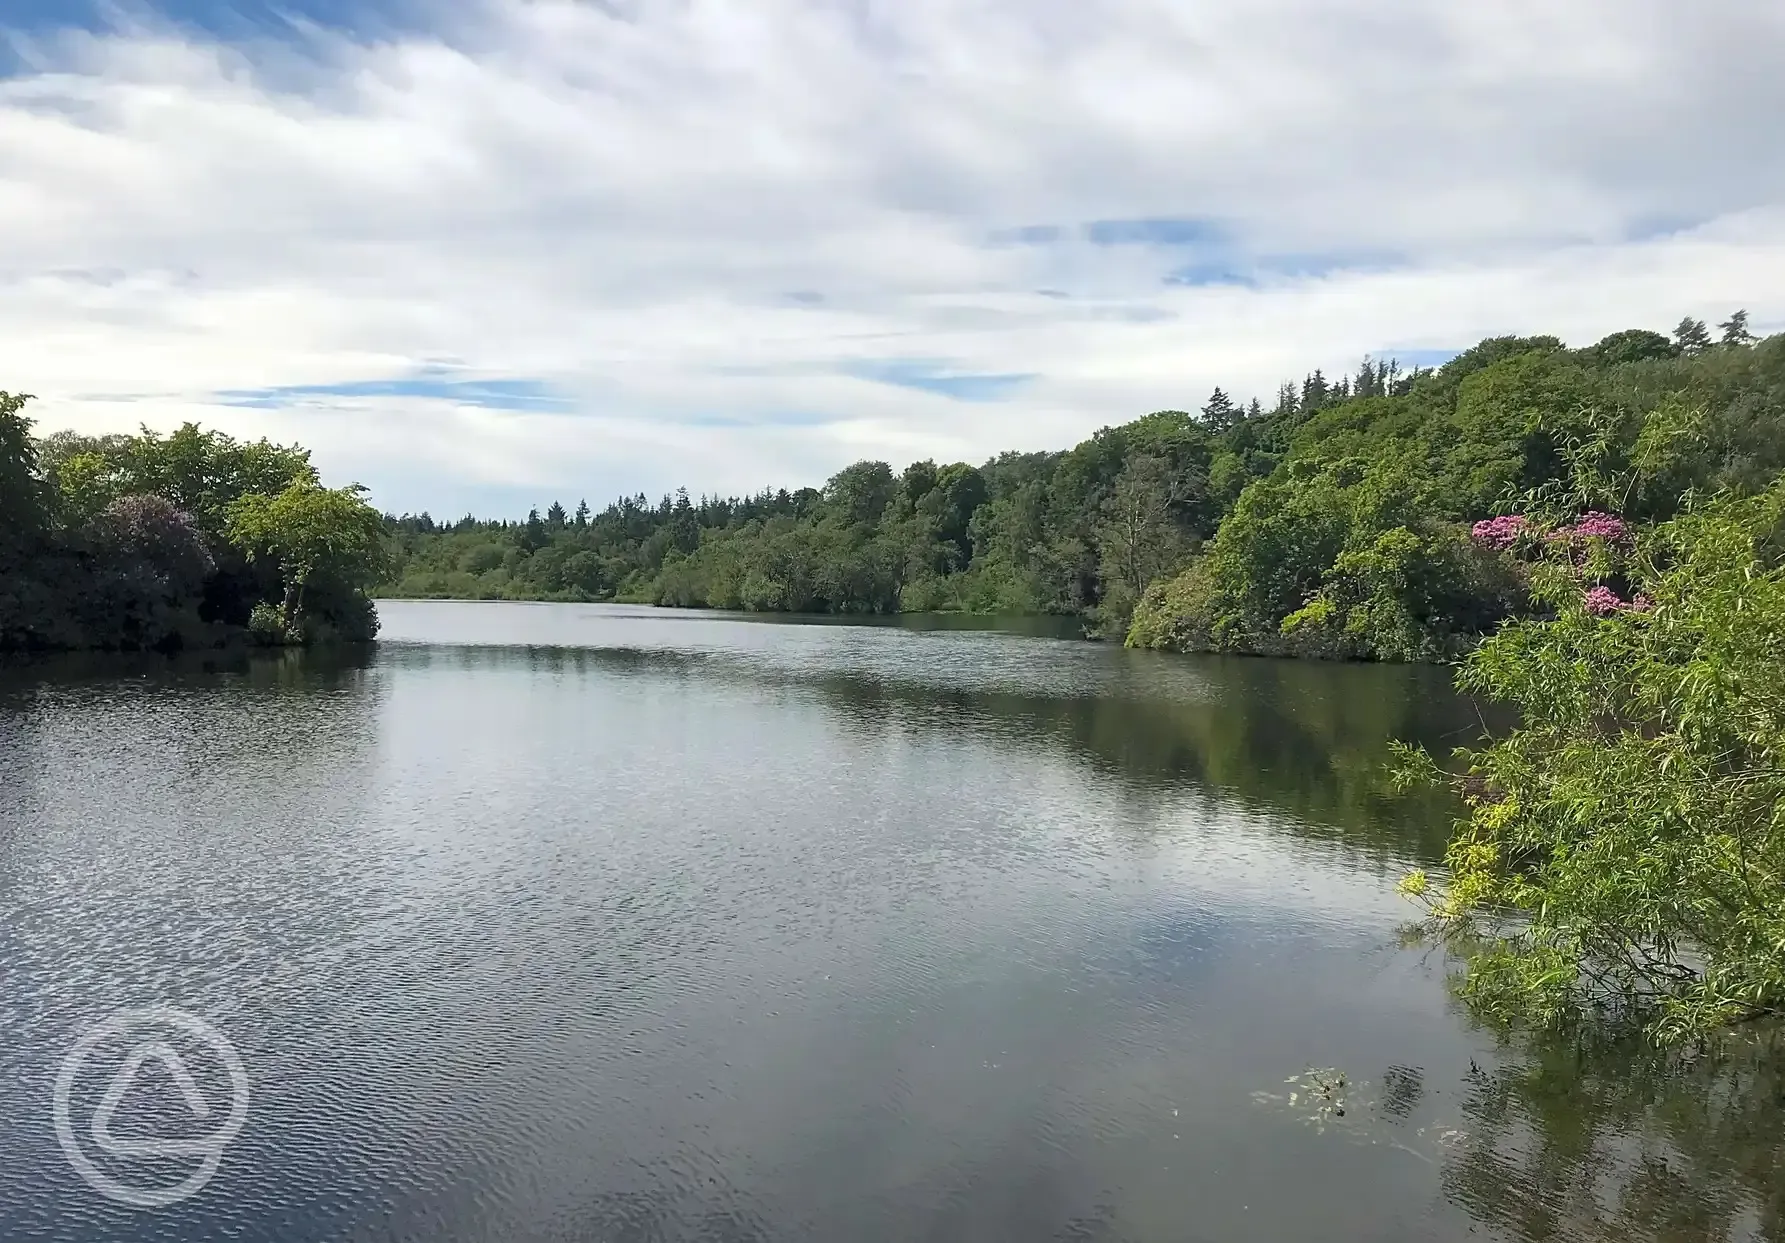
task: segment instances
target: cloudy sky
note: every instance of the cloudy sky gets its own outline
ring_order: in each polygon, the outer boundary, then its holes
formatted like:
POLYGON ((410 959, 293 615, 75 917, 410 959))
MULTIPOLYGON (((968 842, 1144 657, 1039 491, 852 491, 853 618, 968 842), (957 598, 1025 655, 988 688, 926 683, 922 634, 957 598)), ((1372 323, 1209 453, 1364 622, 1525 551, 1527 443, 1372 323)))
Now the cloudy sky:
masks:
POLYGON ((857 458, 980 460, 1001 449, 1063 448, 1101 425, 1201 402, 1215 383, 1246 399, 1314 367, 1343 371, 1367 353, 1429 363, 1491 333, 1553 332, 1572 342, 1748 307, 1757 331, 1785 329, 1785 10, 1773 0, 802 0, 290 0, 163 0, 144 8, 69 0, 0 0, 0 388, 35 392, 41 431, 201 424, 310 445, 330 482, 364 481, 384 509, 512 515, 547 501, 813 483, 857 458))

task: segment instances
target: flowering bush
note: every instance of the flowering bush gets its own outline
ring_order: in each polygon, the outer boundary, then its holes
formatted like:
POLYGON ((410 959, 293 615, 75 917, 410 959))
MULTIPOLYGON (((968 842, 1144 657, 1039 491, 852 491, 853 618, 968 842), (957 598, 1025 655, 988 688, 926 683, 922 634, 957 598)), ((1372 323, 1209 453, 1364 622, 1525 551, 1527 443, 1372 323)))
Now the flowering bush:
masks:
POLYGON ((1529 529, 1528 521, 1523 515, 1504 515, 1488 520, 1479 521, 1473 524, 1471 535, 1476 542, 1501 550, 1510 550, 1529 529))
POLYGON ((1573 524, 1548 530, 1525 515, 1509 514, 1475 522, 1470 529, 1471 540, 1480 546, 1502 552, 1513 552, 1524 542, 1526 551, 1540 555, 1546 544, 1555 560, 1578 582, 1585 580, 1582 587, 1585 609, 1594 616, 1606 617, 1623 612, 1647 610, 1651 603, 1643 595, 1627 601, 1603 580, 1619 578, 1632 541, 1632 533, 1622 517, 1591 509, 1582 514, 1573 524))
POLYGON ((1597 616, 1607 616, 1624 611, 1645 609, 1648 605, 1646 597, 1639 596, 1633 601, 1626 601, 1605 585, 1597 585, 1585 592, 1584 601, 1587 611, 1597 616))
POLYGON ((1516 708, 1521 724, 1482 747, 1459 753, 1452 774, 1409 750, 1407 776, 1454 784, 1467 805, 1448 850, 1446 880, 1411 875, 1402 889, 1425 905, 1467 960, 1462 996, 1484 1017, 1497 1022, 1555 1024, 1571 1016, 1632 1018, 1662 1042, 1683 1039, 1738 1020, 1785 1013, 1785 750, 1780 745, 1779 689, 1785 681, 1785 480, 1756 497, 1725 497, 1646 533, 1629 577, 1653 595, 1625 602, 1604 583, 1586 588, 1572 566, 1552 561, 1536 568, 1538 596, 1557 607, 1554 618, 1520 620, 1500 629, 1469 656, 1460 678, 1461 689, 1516 708))
POLYGON ((1571 527, 1558 528, 1549 538, 1553 541, 1583 541, 1594 538, 1601 538, 1612 544, 1623 545, 1629 542, 1629 529, 1621 518, 1598 511, 1588 511, 1571 527))
POLYGON ((197 595, 215 563, 191 515, 181 510, 162 497, 151 495, 127 495, 112 502, 88 528, 97 547, 113 555, 144 561, 164 580, 167 593, 183 597, 197 595))

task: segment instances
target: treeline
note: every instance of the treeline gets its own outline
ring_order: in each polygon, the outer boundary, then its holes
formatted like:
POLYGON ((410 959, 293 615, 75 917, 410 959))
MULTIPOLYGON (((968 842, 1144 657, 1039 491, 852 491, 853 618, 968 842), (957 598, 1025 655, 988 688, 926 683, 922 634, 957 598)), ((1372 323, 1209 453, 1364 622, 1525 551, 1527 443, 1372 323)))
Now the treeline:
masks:
POLYGON ((628 497, 598 512, 555 504, 521 524, 392 517, 392 595, 636 601, 749 610, 847 613, 948 610, 1082 614, 1102 634, 1145 646, 1397 659, 1447 659, 1531 604, 1516 557, 1470 534, 1474 522, 1526 510, 1554 513, 1554 526, 1594 509, 1643 524, 1671 516, 1697 494, 1759 487, 1785 467, 1785 337, 1756 341, 1739 311, 1716 329, 1686 318, 1670 336, 1636 328, 1574 350, 1551 336, 1489 338, 1433 371, 1366 359, 1353 375, 1331 380, 1317 371, 1244 408, 1219 387, 1196 412, 1162 411, 1100 432, 1066 452, 1006 453, 980 465, 860 461, 818 488, 734 498, 628 497))
POLYGON ((304 449, 261 441, 246 444, 190 424, 173 433, 90 437, 67 432, 36 440, 24 412, 29 395, 0 393, 0 650, 110 649, 167 651, 249 640, 264 646, 370 640, 377 631, 376 613, 364 588, 386 575, 384 519, 363 499, 363 488, 324 488, 304 449))
POLYGON ((918 462, 896 474, 887 462, 859 461, 817 488, 769 491, 746 497, 633 496, 593 513, 584 500, 572 513, 558 502, 521 523, 462 520, 440 525, 428 514, 391 518, 396 578, 380 590, 398 596, 629 601, 763 611, 866 613, 949 611, 1082 614, 1106 625, 1124 620, 1148 582, 1177 566, 1211 534, 1244 485, 1273 466, 1270 430, 1286 419, 1360 398, 1409 392, 1425 373, 1367 359, 1355 374, 1333 382, 1318 371, 1279 392, 1275 409, 1242 408, 1218 388, 1198 415, 1169 410, 1102 432, 1070 452, 1006 453, 982 465, 918 462))

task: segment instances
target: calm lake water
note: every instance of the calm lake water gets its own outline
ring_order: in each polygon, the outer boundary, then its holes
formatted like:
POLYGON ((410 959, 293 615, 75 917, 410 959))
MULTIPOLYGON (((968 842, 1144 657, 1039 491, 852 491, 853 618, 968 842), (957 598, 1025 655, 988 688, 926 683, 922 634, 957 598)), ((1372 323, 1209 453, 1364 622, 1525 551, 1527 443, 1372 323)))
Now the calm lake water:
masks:
MULTIPOLYGON (((1447 806, 1391 797, 1380 774, 1389 739, 1469 742, 1477 719, 1439 670, 1173 657, 959 624, 832 625, 600 606, 387 602, 378 647, 355 655, 35 664, 0 677, 0 1240, 714 1240, 1119 1240, 1780 1239, 1785 1213, 1785 1081, 1760 1052, 1681 1069, 1635 1054, 1495 1043, 1448 1000, 1442 956, 1401 943, 1396 878, 1441 853, 1447 806), (57 1073, 87 1027, 117 1008, 162 1005, 204 1016, 234 1047, 251 1088, 246 1121, 200 1192, 163 1209, 114 1204, 77 1177, 52 1126, 57 1073), (1348 1073, 1346 1112, 1318 1126, 1288 1078, 1314 1066, 1348 1073)), ((209 1116, 196 1120, 166 1059, 143 1059, 111 1116, 123 1140, 212 1133, 230 1099, 216 1050, 174 1040, 209 1116)), ((90 1125, 130 1047, 99 1042, 68 1087, 76 1142, 103 1174, 149 1187, 177 1185, 200 1159, 102 1150, 90 1125)))

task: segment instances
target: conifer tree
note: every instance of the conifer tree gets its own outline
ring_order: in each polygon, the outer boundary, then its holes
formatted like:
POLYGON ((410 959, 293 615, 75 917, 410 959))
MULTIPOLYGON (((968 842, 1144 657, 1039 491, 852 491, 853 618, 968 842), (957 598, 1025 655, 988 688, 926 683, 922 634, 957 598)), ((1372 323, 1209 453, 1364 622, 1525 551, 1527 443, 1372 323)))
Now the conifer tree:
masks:
POLYGON ((1213 391, 1208 401, 1201 409, 1205 423, 1213 430, 1218 432, 1230 429, 1237 420, 1238 410, 1234 402, 1218 385, 1213 391))
POLYGON ((1711 338, 1704 322, 1685 316, 1676 327, 1674 333, 1675 340, 1682 353, 1689 354, 1700 353, 1711 345, 1711 338))
POLYGON ((1754 343, 1757 338, 1747 328, 1748 314, 1747 310, 1737 310, 1731 315, 1729 320, 1722 322, 1718 326, 1722 334, 1719 344, 1728 347, 1739 347, 1754 343))

